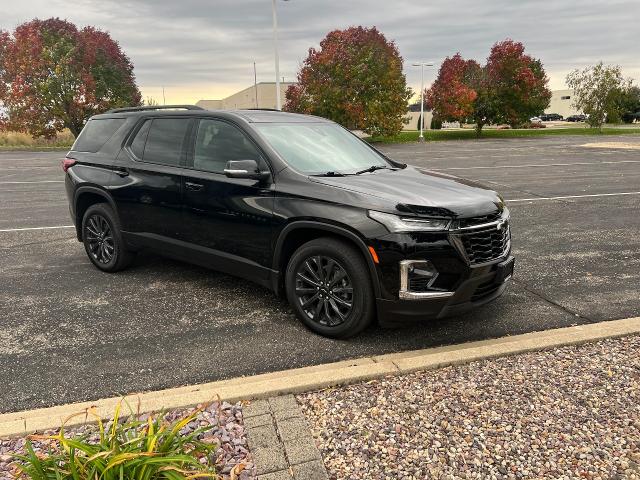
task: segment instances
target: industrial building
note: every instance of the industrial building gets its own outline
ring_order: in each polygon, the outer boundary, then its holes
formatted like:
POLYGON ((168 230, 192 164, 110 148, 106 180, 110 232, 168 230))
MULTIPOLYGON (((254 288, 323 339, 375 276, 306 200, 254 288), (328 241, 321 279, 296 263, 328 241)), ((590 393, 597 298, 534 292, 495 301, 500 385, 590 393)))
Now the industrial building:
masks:
POLYGON ((573 95, 573 89, 565 89, 563 90, 556 90, 552 91, 552 95, 549 107, 545 111, 544 113, 556 113, 561 115, 565 118, 572 115, 581 114, 582 112, 577 110, 573 105, 574 100, 573 95))
MULTIPOLYGON (((218 100, 199 100, 196 105, 209 110, 229 110, 259 108, 276 109, 276 89, 275 82, 260 82, 253 86, 244 89, 225 98, 218 100)), ((286 89, 294 82, 280 82, 281 94, 281 101, 284 105, 286 89)))

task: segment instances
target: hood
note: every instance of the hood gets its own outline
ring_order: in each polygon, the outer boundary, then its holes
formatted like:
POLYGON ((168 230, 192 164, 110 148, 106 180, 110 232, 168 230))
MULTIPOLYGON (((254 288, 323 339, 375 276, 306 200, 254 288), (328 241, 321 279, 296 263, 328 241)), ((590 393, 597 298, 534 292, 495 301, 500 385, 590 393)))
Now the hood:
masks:
MULTIPOLYGON (((453 176, 414 167, 409 166, 398 170, 380 170, 370 173, 340 177, 309 177, 313 181, 328 186, 345 190, 379 200, 371 203, 379 205, 381 200, 388 212, 408 214, 435 216, 468 217, 488 214, 503 209, 503 202, 496 192, 479 184, 453 176)), ((372 205, 373 209, 380 208, 372 205)))

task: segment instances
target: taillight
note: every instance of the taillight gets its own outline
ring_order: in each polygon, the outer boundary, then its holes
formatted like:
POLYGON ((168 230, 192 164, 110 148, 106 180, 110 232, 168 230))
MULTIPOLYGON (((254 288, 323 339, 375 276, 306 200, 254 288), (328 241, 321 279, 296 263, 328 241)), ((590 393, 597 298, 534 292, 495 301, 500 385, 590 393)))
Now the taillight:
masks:
POLYGON ((71 167, 76 164, 76 160, 71 158, 64 158, 61 163, 62 168, 64 172, 68 172, 66 171, 71 167))

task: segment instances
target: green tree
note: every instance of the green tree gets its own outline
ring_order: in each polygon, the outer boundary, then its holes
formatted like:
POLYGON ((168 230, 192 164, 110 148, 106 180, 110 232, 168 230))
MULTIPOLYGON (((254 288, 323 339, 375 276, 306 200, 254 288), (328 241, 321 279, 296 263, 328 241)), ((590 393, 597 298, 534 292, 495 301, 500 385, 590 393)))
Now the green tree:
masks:
POLYGON ((8 116, 4 121, 7 128, 27 132, 35 137, 40 136, 51 137, 66 127, 77 137, 89 116, 117 107, 140 104, 141 98, 133 73, 133 66, 118 44, 105 32, 89 27, 79 29, 71 23, 57 18, 52 18, 45 20, 34 20, 18 26, 12 34, 0 30, 0 100, 4 103, 8 116))
POLYGON ((587 123, 593 128, 601 129, 607 117, 612 115, 619 116, 620 110, 620 91, 626 91, 630 86, 630 81, 625 79, 622 75, 621 68, 617 66, 605 65, 601 62, 596 65, 574 70, 567 75, 566 82, 569 88, 573 89, 574 107, 588 115, 587 123))
POLYGON ((618 91, 617 107, 618 111, 621 115, 620 117, 623 122, 628 123, 632 122, 635 114, 640 112, 640 87, 631 85, 627 89, 618 91))
POLYGON ((401 131, 411 91, 407 86, 403 70, 403 61, 394 42, 388 40, 375 27, 367 28, 359 26, 330 32, 320 43, 320 49, 311 48, 298 74, 298 83, 289 87, 286 93, 285 110, 316 115, 331 119, 350 129, 360 129, 371 135, 394 135, 401 131))

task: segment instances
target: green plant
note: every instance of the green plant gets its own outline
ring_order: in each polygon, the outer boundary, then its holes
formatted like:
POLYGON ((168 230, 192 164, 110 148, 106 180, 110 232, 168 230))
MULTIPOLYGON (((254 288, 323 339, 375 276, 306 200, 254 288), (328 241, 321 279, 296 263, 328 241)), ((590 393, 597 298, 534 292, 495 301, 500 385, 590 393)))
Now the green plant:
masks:
POLYGON ((600 62, 596 65, 587 67, 582 70, 576 69, 569 73, 566 80, 567 86, 574 90, 574 107, 588 115, 587 122, 591 127, 601 129, 608 116, 613 121, 619 121, 621 113, 621 94, 628 91, 631 86, 631 80, 624 78, 620 67, 607 65, 600 62))
POLYGON ((31 435, 25 446, 26 454, 15 457, 18 461, 19 478, 29 478, 36 480, 152 480, 160 479, 175 480, 193 478, 207 478, 218 479, 211 457, 217 446, 199 439, 211 426, 195 429, 189 433, 181 433, 185 426, 194 421, 201 410, 196 410, 172 422, 165 420, 164 412, 156 416, 150 415, 145 421, 138 415, 131 414, 127 419, 120 418, 121 401, 116 408, 113 420, 105 425, 94 409, 87 412, 97 419, 98 439, 92 441, 89 435, 75 436, 65 436, 64 425, 56 435, 44 436, 31 435), (43 453, 34 451, 31 440, 50 442, 49 452, 43 453))

